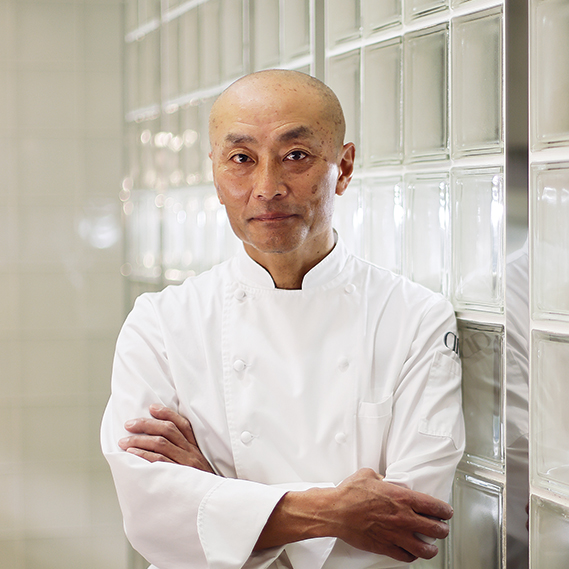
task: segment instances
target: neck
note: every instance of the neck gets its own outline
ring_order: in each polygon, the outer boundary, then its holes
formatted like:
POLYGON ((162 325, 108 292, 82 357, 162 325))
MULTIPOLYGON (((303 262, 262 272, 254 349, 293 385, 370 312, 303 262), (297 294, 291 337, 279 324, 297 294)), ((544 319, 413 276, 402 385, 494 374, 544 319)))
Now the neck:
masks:
POLYGON ((296 250, 285 253, 268 253, 260 251, 246 243, 244 244, 245 250, 250 257, 268 271, 272 278, 276 288, 293 290, 302 288, 302 283, 305 275, 331 252, 334 247, 334 236, 332 232, 330 235, 323 243, 319 243, 308 255, 304 249, 301 251, 296 250))

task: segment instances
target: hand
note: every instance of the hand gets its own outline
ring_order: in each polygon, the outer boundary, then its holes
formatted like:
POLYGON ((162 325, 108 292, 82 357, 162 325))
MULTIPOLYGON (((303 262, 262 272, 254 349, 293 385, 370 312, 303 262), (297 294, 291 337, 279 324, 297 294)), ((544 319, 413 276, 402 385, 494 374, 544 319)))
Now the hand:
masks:
POLYGON ((418 558, 430 559, 437 554, 439 548, 426 542, 417 535, 441 539, 447 537, 449 530, 448 525, 442 521, 450 519, 453 513, 452 508, 446 503, 426 495, 386 482, 371 469, 361 469, 337 486, 338 498, 332 506, 335 511, 338 525, 336 535, 350 545, 363 550, 386 555, 400 561, 411 562, 418 558))
POLYGON ((141 457, 150 462, 163 461, 189 466, 207 472, 214 473, 213 469, 198 447, 190 422, 174 411, 164 406, 154 404, 148 407, 153 418, 139 418, 125 422, 125 428, 134 435, 120 439, 118 443, 121 449, 141 457))

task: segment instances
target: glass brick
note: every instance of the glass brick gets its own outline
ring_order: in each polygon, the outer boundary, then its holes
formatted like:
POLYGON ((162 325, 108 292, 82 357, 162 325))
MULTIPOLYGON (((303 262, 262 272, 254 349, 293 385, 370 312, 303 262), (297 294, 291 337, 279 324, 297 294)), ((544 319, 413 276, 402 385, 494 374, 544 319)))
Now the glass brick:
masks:
POLYGON ((305 55, 310 52, 310 4, 309 0, 288 0, 282 3, 284 24, 283 47, 284 51, 283 58, 288 61, 297 57, 305 55))
POLYGON ((181 94, 186 94, 199 89, 199 64, 200 58, 195 56, 199 52, 198 34, 199 24, 198 13, 198 9, 196 8, 186 12, 179 17, 179 46, 180 88, 181 94))
POLYGON ((198 51, 200 63, 200 87, 210 87, 219 83, 221 78, 220 27, 220 0, 210 0, 204 4, 202 4, 198 7, 199 17, 199 51, 198 51))
POLYGON ((178 31, 180 23, 179 19, 175 19, 163 24, 163 28, 165 37, 165 53, 163 59, 163 79, 165 94, 167 99, 171 99, 180 94, 179 85, 179 76, 180 72, 178 63, 179 45, 179 36, 178 31))
POLYGON ((328 62, 328 78, 327 82, 337 96, 342 106, 346 122, 346 127, 345 142, 355 142, 356 147, 359 147, 360 126, 360 52, 357 50, 332 58, 328 62))
POLYGON ((359 37, 361 33, 360 18, 360 0, 326 0, 326 12, 327 44, 329 48, 336 44, 359 37))
POLYGON ((500 8, 455 19, 452 23, 452 61, 453 71, 452 106, 453 126, 452 147, 454 157, 470 153, 500 151, 503 146, 502 125, 502 16, 500 8))
POLYGON ((447 9, 449 4, 448 0, 405 0, 404 4, 405 8, 405 19, 410 20, 436 12, 447 9))
POLYGON ((160 19, 161 5, 160 0, 138 0, 138 25, 141 26, 150 22, 160 19))
POLYGON ((536 496, 532 496, 530 509, 531 515, 530 533, 531 537, 531 556, 530 567, 537 569, 566 569, 569 557, 569 507, 536 496))
POLYGON ((530 66, 532 137, 531 144, 534 149, 542 148, 551 145, 569 143, 569 75, 569 4, 564 0, 534 0, 531 4, 530 66))
POLYGON ((254 70, 259 70, 272 67, 278 65, 280 56, 279 43, 279 4, 278 0, 254 0, 253 22, 254 26, 253 31, 254 42, 253 46, 254 60, 254 70))
POLYGON ((333 222, 334 226, 350 251, 357 255, 362 255, 363 225, 363 206, 360 182, 356 181, 352 181, 345 193, 341 196, 336 196, 333 222))
POLYGON ((180 109, 180 130, 183 141, 183 146, 180 152, 180 164, 186 185, 192 186, 201 181, 200 140, 199 111, 196 105, 191 105, 180 109))
POLYGON ((465 569, 502 569, 504 565, 502 555, 503 492, 503 488, 497 484, 476 478, 470 475, 459 472, 456 477, 453 492, 453 501, 454 515, 451 521, 451 547, 450 567, 465 569))
POLYGON ((569 164, 554 164, 547 166, 536 166, 532 168, 533 249, 531 257, 532 269, 532 310, 534 317, 569 318, 569 164))
POLYGON ((569 401, 569 384, 566 377, 569 366, 569 337, 561 336, 535 331, 532 334, 532 354, 533 362, 530 386, 530 470, 533 483, 569 494, 569 447, 567 443, 569 439, 569 415, 567 411, 567 401, 569 401))
POLYGON ((229 80, 237 77, 245 73, 244 58, 243 27, 243 0, 222 0, 221 9, 221 36, 222 76, 224 80, 229 80))
POLYGON ((142 122, 137 124, 138 130, 138 142, 139 154, 138 158, 140 166, 140 188, 145 189, 152 189, 157 187, 158 183, 158 168, 156 162, 156 156, 155 137, 160 131, 159 119, 142 122))
POLYGON ((447 173, 435 175, 421 176, 410 176, 406 178, 406 191, 408 207, 409 223, 407 227, 408 255, 408 266, 406 272, 411 279, 427 287, 436 292, 447 292, 449 288, 448 283, 448 277, 450 254, 450 240, 446 238, 449 227, 449 184, 447 173))
POLYGON ((138 0, 125 0, 125 30, 127 33, 132 31, 136 29, 139 25, 138 18, 138 0))
POLYGON ((161 274, 160 210, 156 205, 156 192, 151 190, 139 190, 132 192, 130 200, 123 204, 124 213, 127 218, 127 234, 126 238, 127 250, 126 258, 131 267, 131 275, 136 278, 150 281, 158 279, 161 274))
POLYGON ((139 104, 142 108, 157 104, 161 102, 160 73, 160 34, 159 29, 150 32, 136 42, 139 48, 138 59, 139 95, 139 104))
POLYGON ((361 8, 362 10, 362 17, 366 34, 370 34, 378 30, 401 23, 402 19, 402 5, 401 0, 383 0, 379 2, 376 0, 363 0, 361 8))
POLYGON ((371 262, 399 274, 402 274, 403 252, 403 235, 405 215, 405 206, 402 180, 398 178, 373 178, 365 181, 363 192, 364 214, 364 257, 371 262))
POLYGON ((487 169, 455 169, 451 172, 453 213, 451 218, 453 247, 452 262, 452 280, 453 300, 456 306, 461 307, 502 313, 504 302, 504 281, 503 277, 504 265, 504 199, 503 176, 501 168, 487 169))
POLYGON ((462 381, 463 393, 462 392, 466 432, 466 442, 465 453, 472 458, 492 462, 501 469, 504 463, 504 368, 503 362, 504 344, 504 327, 459 320, 460 351, 463 373, 462 381))
POLYGON ((365 104, 363 130, 364 160, 367 164, 384 163, 400 163, 403 156, 401 103, 402 83, 402 72, 401 67, 402 47, 401 38, 392 41, 378 44, 366 48, 365 55, 366 74, 364 80, 365 84, 364 103, 365 104))
POLYGON ((406 35, 404 41, 404 79, 405 153, 406 159, 412 161, 434 159, 443 159, 448 157, 448 74, 447 56, 448 25, 444 24, 406 35))
POLYGON ((127 112, 135 110, 140 107, 140 100, 139 85, 140 81, 139 72, 139 42, 134 41, 125 44, 125 72, 125 82, 124 86, 125 90, 125 94, 126 108, 127 112))

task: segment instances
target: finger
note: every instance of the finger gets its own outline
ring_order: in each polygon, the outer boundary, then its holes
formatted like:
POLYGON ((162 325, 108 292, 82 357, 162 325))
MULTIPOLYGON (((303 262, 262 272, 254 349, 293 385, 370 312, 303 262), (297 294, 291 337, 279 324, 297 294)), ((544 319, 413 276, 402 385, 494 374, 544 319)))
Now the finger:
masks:
POLYGON ((438 520, 423 516, 417 516, 414 531, 429 537, 439 539, 445 539, 449 533, 449 525, 443 521, 438 520))
POLYGON ((416 558, 430 559, 436 556, 438 552, 438 547, 432 544, 428 544, 413 534, 409 539, 406 539, 398 543, 400 549, 413 556, 416 558))
POLYGON ((170 421, 177 426, 177 427, 186 439, 192 444, 198 446, 190 423, 187 419, 168 407, 156 404, 152 404, 149 408, 151 415, 156 418, 162 420, 170 421))
POLYGON ((412 505, 415 512, 423 516, 434 518, 438 520, 448 520, 452 518, 453 514, 453 508, 447 503, 416 491, 412 505))
POLYGON ((395 560, 410 563, 416 560, 418 557, 414 555, 402 548, 397 546, 390 546, 392 545, 383 547, 381 553, 387 555, 395 560))
POLYGON ((160 454, 148 451, 133 447, 131 447, 125 450, 130 453, 140 457, 150 462, 167 462, 172 463, 175 462, 166 457, 160 454))
POLYGON ((139 418, 125 422, 125 429, 132 433, 149 435, 154 436, 160 436, 168 440, 178 447, 185 449, 189 449, 192 444, 179 430, 175 424, 170 421, 148 418, 139 418))
MULTIPOLYGON (((136 449, 150 452, 161 455, 173 462, 178 462, 183 461, 188 452, 181 449, 167 439, 161 436, 138 435, 135 435, 119 440, 119 445, 123 450, 136 449)), ((200 453, 196 449, 194 453, 200 453)))

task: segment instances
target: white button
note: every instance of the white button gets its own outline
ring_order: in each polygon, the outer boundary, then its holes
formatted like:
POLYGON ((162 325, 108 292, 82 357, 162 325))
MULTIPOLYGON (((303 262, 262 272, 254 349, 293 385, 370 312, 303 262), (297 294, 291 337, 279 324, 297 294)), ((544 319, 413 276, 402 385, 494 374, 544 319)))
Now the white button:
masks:
POLYGON ((241 442, 244 444, 248 444, 254 439, 254 435, 251 433, 247 431, 243 431, 240 437, 241 442))
POLYGON ((346 294, 351 294, 355 292, 356 288, 357 287, 353 284, 351 283, 347 285, 346 285, 344 289, 346 294))
POLYGON ((339 444, 343 444, 347 441, 347 437, 345 433, 341 432, 340 432, 335 435, 335 441, 339 444))
POLYGON ((340 371, 344 372, 348 370, 349 366, 350 365, 348 360, 344 359, 339 362, 338 367, 340 371))
POLYGON ((246 363, 242 360, 238 359, 237 361, 236 359, 233 365, 233 369, 238 372, 239 372, 243 371, 246 367, 246 363))
POLYGON ((237 289, 234 293, 234 297, 238 300, 243 300, 246 296, 246 292, 242 289, 237 289))

